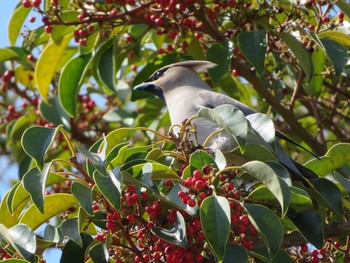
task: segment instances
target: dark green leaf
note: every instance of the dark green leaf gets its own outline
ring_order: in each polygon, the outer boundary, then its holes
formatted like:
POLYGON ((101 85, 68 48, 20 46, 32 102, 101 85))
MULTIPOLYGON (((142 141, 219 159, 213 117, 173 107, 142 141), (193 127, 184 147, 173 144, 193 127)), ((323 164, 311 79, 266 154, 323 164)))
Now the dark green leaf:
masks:
POLYGON ((26 191, 29 192, 32 201, 38 209, 43 215, 44 211, 44 197, 46 182, 46 180, 48 176, 51 165, 51 163, 46 163, 43 168, 41 172, 39 171, 37 167, 32 168, 29 172, 24 175, 23 180, 23 186, 26 191))
POLYGON ((153 226, 151 230, 153 234, 167 242, 177 245, 184 248, 187 246, 186 228, 185 221, 181 213, 177 212, 176 211, 177 219, 173 227, 174 228, 169 229, 154 227, 153 226))
POLYGON ((9 242, 19 255, 20 255, 25 259, 31 262, 34 262, 34 254, 36 250, 36 240, 35 236, 33 232, 29 227, 24 224, 20 224, 16 225, 9 229, 8 229, 0 223, 0 237, 2 237, 9 242))
POLYGON ((266 39, 266 30, 253 30, 255 31, 243 32, 238 35, 238 44, 240 49, 244 55, 248 60, 256 69, 258 75, 262 78, 264 71, 264 65, 266 52, 267 48, 266 39))
POLYGON ((42 115, 47 121, 56 125, 58 125, 63 124, 66 129, 70 130, 71 127, 70 122, 70 117, 62 107, 62 106, 57 96, 49 99, 47 104, 44 100, 40 105, 39 108, 42 115))
POLYGON ((72 218, 66 220, 61 224, 60 229, 62 231, 63 235, 67 237, 81 247, 83 246, 83 242, 81 237, 77 218, 72 218))
POLYGON ((217 260, 217 261, 221 262, 224 258, 225 254, 225 250, 227 243, 229 237, 231 224, 230 207, 228 201, 225 197, 217 196, 215 194, 204 199, 200 207, 200 218, 202 226, 203 232, 217 260))
POLYGON ((87 186, 81 183, 74 181, 71 186, 71 191, 78 201, 80 205, 89 215, 93 215, 92 206, 92 196, 91 189, 87 186))
POLYGON ((83 246, 81 247, 74 242, 74 241, 70 240, 67 242, 63 249, 62 255, 60 259, 60 263, 73 263, 71 262, 78 263, 85 263, 85 252, 86 250, 94 240, 91 236, 85 233, 82 233, 81 235, 83 242, 83 246))
POLYGON ((117 168, 112 171, 111 170, 107 170, 107 176, 105 176, 96 171, 95 172, 93 176, 96 184, 99 190, 105 197, 115 209, 119 210, 120 208, 121 189, 122 183, 122 177, 120 172, 118 168, 117 168))
POLYGON ((275 257, 279 250, 282 243, 283 237, 283 229, 282 224, 280 220, 274 212, 267 208, 261 205, 253 204, 243 204, 253 225, 257 229, 261 236, 267 248, 271 259, 275 257))
POLYGON ((335 177, 336 179, 345 190, 346 191, 349 196, 350 194, 350 180, 341 174, 337 172, 334 172, 335 177))
POLYGON ((292 35, 288 33, 278 33, 278 35, 286 44, 295 56, 297 59, 300 65, 304 71, 306 75, 306 80, 309 81, 312 77, 314 72, 313 63, 309 52, 308 51, 297 38, 292 35))
POLYGON ((109 253, 108 251, 105 243, 97 243, 96 245, 92 246, 89 250, 89 254, 94 263, 109 263, 109 253))
POLYGON ((226 245, 224 259, 223 258, 223 263, 244 263, 248 262, 248 253, 246 249, 245 250, 242 246, 235 244, 229 243, 226 245))
POLYGON ((227 132, 233 136, 237 142, 241 151, 244 152, 246 144, 248 128, 248 123, 243 113, 235 107, 231 105, 222 105, 213 109, 205 108, 201 108, 198 113, 197 116, 205 118, 213 121, 216 123, 227 132))
POLYGON ((215 44, 210 46, 208 50, 207 56, 207 60, 217 64, 218 66, 207 70, 210 76, 214 83, 214 84, 218 84, 221 78, 227 73, 230 68, 231 56, 231 52, 229 47, 229 43, 230 42, 226 41, 224 42, 215 44))
POLYGON ((190 155, 189 164, 189 165, 185 170, 183 174, 183 179, 185 179, 190 176, 192 176, 192 175, 195 170, 199 170, 201 171, 204 165, 215 165, 215 161, 213 157, 208 153, 206 151, 200 150, 196 150, 195 152, 190 155))
POLYGON ((59 99, 62 106, 72 118, 75 114, 77 96, 79 92, 80 85, 81 85, 89 62, 91 58, 91 53, 81 55, 70 60, 63 69, 60 77, 58 87, 59 99))
POLYGON ((102 80, 108 89, 109 88, 112 92, 116 92, 115 86, 116 80, 115 75, 116 77, 116 69, 114 53, 114 45, 111 45, 110 47, 105 50, 104 51, 101 56, 99 62, 98 69, 100 76, 102 80))
POLYGON ((293 222, 298 229, 299 229, 301 235, 303 235, 305 239, 316 247, 316 248, 321 249, 323 246, 323 222, 321 216, 314 210, 308 210, 298 214, 296 217, 290 217, 293 222))
POLYGON ((336 75, 339 75, 343 70, 343 69, 346 65, 349 59, 347 52, 343 45, 342 45, 336 41, 330 39, 322 38, 319 40, 322 42, 322 46, 323 46, 328 57, 330 59, 334 66, 336 75))
POLYGON ((282 209, 282 215, 286 214, 290 200, 290 191, 288 186, 285 181, 280 178, 270 166, 264 163, 257 161, 251 161, 241 166, 239 169, 250 174, 257 180, 268 187, 271 192, 276 198, 280 204, 282 209))
POLYGON ((77 146, 78 151, 84 156, 91 161, 93 165, 101 174, 105 174, 106 173, 105 160, 102 158, 100 152, 99 154, 92 152, 89 151, 83 147, 77 146))
POLYGON ((22 145, 25 152, 35 160, 40 171, 43 167, 44 163, 44 157, 48 149, 52 143, 57 132, 61 127, 61 125, 54 129, 52 128, 48 128, 40 126, 34 126, 27 129, 24 133, 21 140, 22 145))

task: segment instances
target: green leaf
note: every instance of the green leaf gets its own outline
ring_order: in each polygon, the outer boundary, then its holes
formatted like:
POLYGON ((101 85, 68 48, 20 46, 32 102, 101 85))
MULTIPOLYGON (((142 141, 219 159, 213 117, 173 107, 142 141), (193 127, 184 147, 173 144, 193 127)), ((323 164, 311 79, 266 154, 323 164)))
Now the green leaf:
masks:
POLYGON ((203 232, 218 262, 222 262, 224 258, 225 254, 225 250, 229 236, 230 232, 231 224, 230 207, 228 201, 225 197, 218 196, 215 194, 204 199, 200 207, 200 218, 202 226, 203 232))
POLYGON ((312 60, 310 54, 307 50, 297 38, 292 35, 288 33, 278 33, 278 35, 286 44, 292 52, 297 59, 300 65, 304 71, 306 75, 306 81, 310 81, 312 77, 314 72, 314 68, 312 60))
MULTIPOLYGON (((129 172, 131 174, 135 177, 139 175, 141 171, 146 165, 150 167, 147 169, 149 172, 150 177, 146 180, 158 180, 167 179, 176 180, 180 180, 180 178, 175 171, 170 168, 167 166, 159 163, 153 162, 148 162, 145 164, 143 163, 134 165, 130 168, 125 171, 129 172)), ((140 181, 142 181, 142 178, 140 178, 140 181)))
POLYGON ((76 182, 76 181, 72 183, 71 187, 71 191, 78 201, 79 205, 90 215, 93 215, 92 206, 92 202, 93 202, 92 198, 92 194, 91 189, 87 186, 79 182, 76 182))
POLYGON ((219 170, 221 170, 225 168, 227 164, 226 159, 223 153, 218 149, 216 149, 215 154, 215 163, 219 170))
POLYGON ((316 158, 311 160, 305 164, 305 167, 313 171, 320 176, 324 176, 328 174, 346 164, 350 164, 350 155, 348 154, 350 151, 350 143, 338 143, 330 148, 327 152, 322 158, 321 156, 321 160, 316 159, 316 158))
POLYGON ((34 262, 34 254, 36 250, 36 240, 35 235, 29 227, 24 224, 18 224, 9 229, 7 229, 4 225, 0 224, 0 236, 7 240, 20 256, 31 262, 34 262))
POLYGON ((45 229, 43 239, 45 240, 52 241, 56 243, 60 242, 60 241, 62 242, 64 237, 61 232, 57 228, 53 226, 48 224, 45 229))
POLYGON ((24 22, 28 14, 31 10, 31 8, 27 8, 22 5, 18 5, 18 6, 14 11, 11 16, 8 26, 8 35, 9 41, 11 45, 15 45, 17 39, 20 34, 21 29, 24 22))
POLYGON ((184 248, 187 247, 186 227, 184 218, 183 217, 180 212, 177 211, 176 214, 177 215, 177 219, 174 225, 171 229, 169 229, 154 227, 151 228, 151 232, 158 237, 163 240, 172 244, 174 244, 184 248))
POLYGON ((95 172, 93 176, 95 182, 97 187, 99 190, 114 208, 118 210, 120 209, 121 201, 121 192, 122 180, 122 176, 119 170, 120 169, 114 169, 113 172, 111 170, 107 170, 107 176, 105 176, 96 171, 95 172))
POLYGON ((81 247, 74 242, 74 241, 70 240, 67 242, 63 249, 61 258, 60 259, 60 263, 73 263, 71 262, 78 263, 85 263, 86 255, 86 251, 94 241, 94 240, 91 236, 86 233, 81 233, 81 237, 83 241, 83 247, 81 247))
POLYGON ((342 199, 342 195, 340 189, 332 182, 327 179, 323 178, 318 178, 314 183, 313 181, 313 185, 317 191, 329 205, 333 211, 343 218, 344 215, 344 211, 342 199))
POLYGON ((312 59, 314 66, 314 74, 309 83, 306 83, 306 85, 304 85, 304 87, 307 93, 312 95, 318 98, 321 94, 323 89, 323 77, 321 73, 324 71, 325 63, 325 52, 321 49, 317 49, 319 50, 314 51, 312 55, 312 59))
POLYGON ((324 38, 324 39, 321 38, 320 40, 325 51, 328 57, 333 64, 334 66, 336 75, 339 75, 343 70, 347 63, 349 59, 347 52, 343 45, 342 45, 336 41, 329 39, 324 38))
POLYGON ((240 49, 249 62, 256 68, 256 71, 259 76, 262 77, 264 72, 264 65, 267 47, 266 40, 266 30, 253 30, 255 31, 243 32, 238 35, 238 44, 240 49))
POLYGON ((58 125, 63 124, 66 129, 70 130, 71 128, 70 121, 70 117, 62 107, 60 103, 59 99, 56 95, 54 98, 49 98, 47 104, 44 100, 40 103, 39 108, 41 114, 47 121, 56 125, 58 125))
POLYGON ((92 246, 89 250, 89 254, 94 263, 109 263, 109 253, 105 243, 97 243, 96 245, 92 246))
POLYGON ((52 143, 56 134, 61 127, 60 125, 56 128, 48 128, 40 126, 33 126, 25 130, 21 139, 22 146, 25 152, 31 157, 35 160, 39 170, 42 170, 44 163, 44 157, 52 143))
MULTIPOLYGON (((215 161, 213 157, 208 153, 206 151, 200 150, 196 150, 195 152, 190 155, 189 164, 186 168, 183 173, 183 179, 185 179, 188 177, 192 176, 192 175, 195 170, 199 170, 201 171, 204 165, 215 165, 215 161)), ((222 160, 225 161, 226 163, 226 160, 222 160)))
POLYGON ((282 216, 286 213, 289 205, 290 199, 290 191, 288 186, 285 181, 280 178, 276 173, 272 167, 264 163, 257 161, 250 161, 240 167, 240 170, 248 173, 254 177, 258 181, 267 186, 267 187, 276 198, 280 204, 282 209, 282 216))
POLYGON ((269 256, 271 259, 275 257, 279 250, 282 243, 283 237, 283 229, 282 224, 280 220, 274 212, 267 208, 261 205, 253 204, 244 204, 244 206, 252 223, 257 230, 261 236, 268 250, 269 256))
POLYGON ((37 82, 38 89, 45 102, 48 98, 49 88, 50 84, 56 72, 57 67, 62 56, 72 36, 68 35, 64 37, 59 41, 55 41, 57 42, 52 41, 46 45, 39 58, 36 64, 35 73, 35 78, 37 82))
POLYGON ((230 68, 231 58, 231 52, 229 47, 229 43, 230 42, 226 41, 224 42, 215 44, 210 46, 207 53, 207 60, 217 64, 218 66, 207 70, 210 76, 214 83, 214 84, 218 84, 221 78, 228 72, 230 68))
POLYGON ((33 167, 29 172, 24 175, 23 180, 23 186, 26 191, 29 192, 32 201, 39 211, 43 214, 44 212, 44 196, 45 190, 46 180, 48 176, 51 165, 51 163, 46 163, 48 164, 45 164, 41 172, 39 171, 37 167, 33 167))
POLYGON ((223 258, 223 263, 243 263, 248 262, 248 253, 246 249, 245 250, 242 246, 235 244, 229 243, 226 245, 224 259, 223 258))
POLYGON ((15 59, 13 58, 18 58, 18 54, 13 50, 9 48, 0 48, 0 62, 4 62, 8 60, 15 59))
POLYGON ((61 230, 63 235, 67 237, 81 247, 83 246, 83 241, 80 235, 79 227, 77 218, 73 218, 65 220, 62 224, 61 223, 60 230, 61 230))
POLYGON ((258 133, 258 134, 271 148, 275 153, 276 149, 275 134, 275 129, 273 121, 267 115, 259 113, 254 113, 256 114, 251 114, 247 116, 246 117, 254 131, 258 133))
POLYGON ((348 194, 349 196, 350 194, 350 180, 348 178, 337 172, 335 172, 334 175, 336 179, 345 190, 348 194))
POLYGON ((323 231, 323 221, 320 215, 314 210, 308 210, 298 214, 296 217, 290 217, 293 222, 297 228, 298 228, 300 233, 305 239, 316 247, 316 248, 321 249, 323 246, 323 238, 324 240, 323 231))
POLYGON ((255 144, 247 143, 246 146, 245 150, 243 154, 241 153, 239 148, 234 149, 233 151, 226 155, 230 160, 232 154, 232 159, 236 158, 236 160, 240 160, 238 159, 243 158, 247 161, 255 160, 264 162, 269 161, 276 161, 276 156, 268 149, 266 147, 259 144, 255 144))
POLYGON ((28 208, 18 222, 25 224, 34 230, 51 218, 56 215, 68 209, 77 204, 77 200, 74 196, 70 194, 61 193, 59 194, 52 194, 45 197, 44 202, 44 215, 39 211, 34 204, 28 208), (64 200, 64 202, 61 201, 64 200))
POLYGON ((79 89, 83 81, 87 68, 87 66, 92 56, 90 52, 89 54, 84 54, 74 58, 69 61, 64 67, 60 76, 58 87, 59 100, 60 100, 62 106, 68 114, 72 117, 75 115, 77 96, 79 92, 79 89))
POLYGON ((325 38, 333 40, 339 43, 348 48, 350 48, 350 36, 342 32, 336 31, 326 31, 318 34, 319 37, 321 38, 325 38))
POLYGON ((9 259, 3 260, 0 262, 7 263, 28 263, 30 262, 25 260, 12 258, 13 259, 9 259))
POLYGON ((103 52, 101 55, 98 65, 98 71, 102 81, 103 81, 105 85, 110 91, 115 92, 116 92, 116 87, 115 89, 116 81, 116 63, 114 53, 115 48, 113 44, 105 50, 103 52))
POLYGON ((237 143, 242 153, 244 152, 246 144, 248 128, 248 123, 244 114, 240 110, 235 107, 231 105, 222 105, 213 109, 205 108, 201 108, 196 116, 205 118, 215 122, 216 123, 227 132, 233 136, 237 143))

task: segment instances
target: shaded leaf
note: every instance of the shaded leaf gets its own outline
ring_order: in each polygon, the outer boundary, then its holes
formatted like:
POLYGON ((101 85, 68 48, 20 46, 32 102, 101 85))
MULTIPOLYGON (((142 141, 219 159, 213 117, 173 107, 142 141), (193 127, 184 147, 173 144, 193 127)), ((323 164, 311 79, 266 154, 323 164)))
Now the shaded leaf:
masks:
POLYGON ((305 239, 317 248, 320 249, 323 247, 323 222, 321 216, 314 210, 308 210, 298 214, 296 217, 290 217, 293 222, 295 225, 299 230, 300 234, 304 236, 305 239))
POLYGON ((342 45, 336 41, 329 39, 324 38, 324 39, 321 38, 320 40, 323 46, 328 57, 331 61, 335 69, 336 76, 337 75, 339 75, 343 70, 343 69, 346 65, 349 59, 347 52, 343 45, 342 45))
POLYGON ((110 91, 114 92, 116 91, 115 87, 116 81, 116 64, 115 60, 114 51, 115 49, 113 44, 105 50, 103 52, 101 55, 98 65, 98 71, 102 81, 103 81, 105 85, 110 91))
POLYGON ((300 41, 299 41, 292 35, 288 33, 278 33, 278 35, 286 44, 292 52, 297 59, 300 65, 304 71, 306 75, 306 80, 309 81, 312 77, 314 72, 313 63, 310 54, 300 41))
POLYGON ((45 229, 43 239, 48 241, 52 241, 56 243, 63 241, 64 236, 63 238, 61 231, 60 233, 57 228, 49 224, 48 224, 45 229))
POLYGON ((72 117, 74 116, 76 108, 77 96, 79 92, 80 85, 82 84, 85 73, 87 69, 87 65, 91 58, 91 53, 87 53, 89 54, 84 54, 74 58, 69 61, 64 67, 60 76, 58 87, 59 100, 60 100, 62 106, 68 114, 72 117))
POLYGON ((35 78, 37 82, 38 89, 42 98, 47 102, 47 98, 49 91, 49 87, 53 77, 55 76, 56 69, 63 54, 72 36, 71 35, 67 35, 60 40, 55 42, 53 41, 46 45, 39 58, 36 64, 35 73, 35 78))
POLYGON ((238 35, 238 44, 240 49, 249 62, 256 68, 256 71, 259 76, 262 77, 264 72, 264 65, 266 52, 267 48, 266 37, 266 30, 255 30, 247 32, 243 32, 238 35))
POLYGON ((63 124, 66 129, 70 130, 71 127, 70 122, 70 117, 62 107, 57 96, 53 98, 48 99, 48 102, 42 101, 39 106, 39 109, 41 114, 47 121, 56 125, 58 125, 63 124))
POLYGON ((207 60, 217 64, 219 66, 212 68, 208 69, 208 72, 210 76, 214 83, 214 84, 218 84, 220 80, 227 72, 230 68, 231 58, 231 52, 229 47, 229 43, 228 41, 224 41, 224 42, 214 44, 209 47, 207 54, 207 60))
POLYGON ((253 204, 243 204, 253 225, 257 229, 261 236, 268 250, 269 256, 271 259, 275 257, 279 250, 282 243, 283 237, 283 228, 280 220, 274 212, 267 208, 261 205, 253 204))
POLYGON ((213 109, 205 108, 201 108, 196 116, 205 118, 215 122, 216 123, 227 132, 232 135, 235 139, 241 151, 244 152, 246 144, 247 137, 248 127, 247 121, 244 114, 240 110, 235 107, 231 105, 222 105, 213 109))
POLYGON ((41 214, 34 204, 29 207, 24 213, 22 217, 20 218, 19 223, 25 224, 34 230, 51 218, 56 215, 68 209, 77 204, 77 200, 74 196, 70 194, 61 193, 59 194, 52 194, 45 197, 44 202, 44 214, 41 214), (64 200, 64 202, 61 201, 64 200))
POLYGON ((186 227, 184 218, 183 217, 180 212, 176 211, 177 219, 174 225, 171 229, 169 229, 154 227, 151 228, 152 233, 161 239, 172 244, 174 244, 184 248, 187 247, 186 227))
POLYGON ((105 243, 97 243, 96 245, 92 246, 89 250, 89 254, 94 263, 109 263, 109 253, 108 251, 105 243))
POLYGON ((95 182, 97 187, 99 190, 115 209, 119 210, 120 208, 121 203, 120 202, 121 196, 122 176, 119 170, 120 169, 114 169, 113 172, 111 170, 107 170, 107 176, 105 176, 96 171, 95 172, 93 176, 95 182))
POLYGON ((22 136, 21 140, 22 146, 25 152, 35 160, 40 171, 43 167, 44 163, 44 157, 46 153, 53 141, 56 134, 61 127, 60 125, 56 128, 48 128, 40 126, 33 126, 25 130, 22 136))
POLYGON ((93 203, 91 189, 87 186, 79 182, 76 182, 76 181, 72 183, 71 187, 71 191, 78 201, 78 202, 83 209, 90 215, 93 215, 92 206, 92 201, 93 203))
POLYGON ((224 258, 225 254, 225 250, 227 243, 229 237, 231 224, 230 207, 228 201, 225 197, 218 196, 214 194, 204 199, 200 207, 200 219, 202 226, 203 232, 214 254, 217 261, 221 262, 224 258))
POLYGON ((39 171, 37 167, 35 167, 30 170, 24 175, 23 180, 23 186, 26 191, 29 192, 31 199, 34 204, 43 215, 44 211, 44 197, 46 182, 46 180, 48 176, 51 165, 51 163, 46 163, 48 164, 45 164, 41 172, 39 171))
POLYGON ((78 219, 76 218, 73 218, 65 220, 62 224, 61 223, 60 230, 61 230, 63 235, 67 237, 81 247, 83 246, 83 241, 80 235, 80 233, 78 223, 78 219))
POLYGON ((86 250, 91 244, 94 240, 91 236, 85 233, 81 233, 81 237, 83 241, 83 247, 78 246, 74 241, 70 240, 67 242, 63 249, 61 258, 60 259, 60 263, 73 263, 71 262, 78 263, 85 263, 85 256, 86 256, 85 252, 86 250))
MULTIPOLYGON (((330 39, 335 41, 347 47, 348 48, 350 48, 350 36, 342 32, 336 31, 326 31, 318 34, 319 37, 324 38, 330 39)), ((350 8, 349 6, 349 10, 350 12, 350 8)))
POLYGON ((248 253, 246 249, 245 250, 242 246, 235 244, 229 243, 226 245, 224 259, 223 258, 223 263, 243 263, 248 262, 248 253))

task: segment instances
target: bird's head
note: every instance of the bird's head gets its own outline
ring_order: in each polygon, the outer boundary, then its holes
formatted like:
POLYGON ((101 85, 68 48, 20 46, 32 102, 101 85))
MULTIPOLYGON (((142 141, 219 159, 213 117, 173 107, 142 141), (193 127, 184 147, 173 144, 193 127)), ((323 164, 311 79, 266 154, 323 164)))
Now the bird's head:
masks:
POLYGON ((180 62, 168 65, 159 69, 153 73, 147 81, 135 87, 134 90, 140 90, 149 92, 154 94, 160 98, 165 101, 165 94, 170 91, 180 87, 187 86, 196 86, 196 82, 201 81, 197 74, 201 72, 204 72, 208 69, 218 65, 208 61, 193 60, 189 61, 180 62))

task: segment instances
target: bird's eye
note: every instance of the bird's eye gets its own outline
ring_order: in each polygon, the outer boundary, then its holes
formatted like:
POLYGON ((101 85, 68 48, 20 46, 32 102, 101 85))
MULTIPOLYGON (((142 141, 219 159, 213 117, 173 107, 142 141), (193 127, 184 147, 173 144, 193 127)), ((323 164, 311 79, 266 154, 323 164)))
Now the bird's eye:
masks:
POLYGON ((149 79, 152 81, 154 81, 158 79, 166 72, 168 68, 163 68, 165 69, 161 69, 154 73, 153 76, 149 79))

